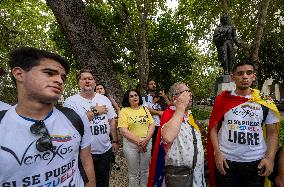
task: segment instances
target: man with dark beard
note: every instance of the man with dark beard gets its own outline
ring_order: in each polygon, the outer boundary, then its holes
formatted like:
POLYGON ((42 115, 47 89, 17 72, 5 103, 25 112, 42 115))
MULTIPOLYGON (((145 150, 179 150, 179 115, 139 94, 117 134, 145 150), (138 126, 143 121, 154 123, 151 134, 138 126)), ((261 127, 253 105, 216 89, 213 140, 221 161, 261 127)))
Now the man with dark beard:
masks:
POLYGON ((152 138, 152 148, 151 153, 152 155, 153 151, 159 127, 160 127, 160 119, 163 113, 164 108, 168 105, 170 104, 170 102, 167 96, 163 90, 158 93, 157 91, 156 93, 156 83, 154 80, 150 79, 149 79, 147 83, 147 92, 148 94, 144 97, 142 97, 143 102, 143 106, 147 107, 155 121, 155 129, 152 138), (157 103, 155 102, 155 98, 159 98, 159 103, 157 103))

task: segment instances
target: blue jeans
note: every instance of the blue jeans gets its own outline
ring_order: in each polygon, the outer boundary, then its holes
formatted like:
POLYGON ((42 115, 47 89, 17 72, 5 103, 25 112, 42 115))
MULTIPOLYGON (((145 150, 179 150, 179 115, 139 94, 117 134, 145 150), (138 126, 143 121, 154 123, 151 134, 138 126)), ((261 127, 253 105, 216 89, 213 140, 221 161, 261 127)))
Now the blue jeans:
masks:
POLYGON ((259 176, 258 173, 258 169, 257 167, 260 162, 260 160, 251 162, 238 162, 226 160, 230 169, 225 169, 226 173, 226 175, 224 175, 220 174, 220 173, 216 167, 216 179, 217 187, 263 187, 264 185, 265 177, 259 176))

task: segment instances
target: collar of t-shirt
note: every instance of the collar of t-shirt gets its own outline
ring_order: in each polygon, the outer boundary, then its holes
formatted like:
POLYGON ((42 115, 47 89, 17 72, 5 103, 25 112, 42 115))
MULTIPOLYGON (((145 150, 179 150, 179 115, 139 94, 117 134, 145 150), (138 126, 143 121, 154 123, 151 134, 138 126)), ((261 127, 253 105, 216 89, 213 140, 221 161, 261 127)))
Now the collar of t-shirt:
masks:
POLYGON ((235 96, 239 96, 244 97, 249 99, 250 97, 251 99, 251 94, 244 96, 236 94, 235 90, 231 92, 231 95, 235 96))
MULTIPOLYGON (((34 122, 38 122, 40 120, 37 120, 23 116, 19 114, 18 114, 20 117, 28 121, 34 122)), ((53 112, 53 110, 51 110, 48 114, 43 120, 45 120, 51 116, 53 112)))

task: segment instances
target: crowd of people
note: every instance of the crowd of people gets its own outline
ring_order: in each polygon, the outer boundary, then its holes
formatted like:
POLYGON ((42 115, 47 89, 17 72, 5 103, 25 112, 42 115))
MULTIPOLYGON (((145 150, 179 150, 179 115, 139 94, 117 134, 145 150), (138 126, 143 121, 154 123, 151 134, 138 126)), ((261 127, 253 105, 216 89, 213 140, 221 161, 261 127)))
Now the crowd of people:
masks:
POLYGON ((248 60, 243 59, 233 67, 231 77, 237 88, 232 91, 224 91, 217 96, 209 121, 208 132, 207 158, 205 158, 201 134, 202 128, 191 113, 192 101, 192 91, 189 86, 182 82, 178 82, 172 85, 167 96, 164 91, 158 92, 155 80, 149 80, 147 84, 147 95, 143 96, 135 89, 126 90, 120 105, 101 83, 96 84, 96 78, 90 69, 81 69, 77 76, 77 82, 80 89, 79 93, 66 99, 62 107, 54 107, 63 92, 65 82, 70 66, 66 59, 56 54, 47 51, 29 47, 21 47, 10 52, 9 63, 13 80, 16 84, 18 103, 12 107, 0 100, 0 186, 4 187, 33 186, 41 187, 46 186, 79 187, 84 186, 108 187, 112 165, 118 167, 115 161, 115 154, 121 145, 127 162, 129 182, 129 187, 157 187, 161 186, 174 187, 238 187, 242 186, 253 187, 264 186, 265 177, 269 177, 276 187, 284 187, 284 149, 278 149, 278 128, 280 115, 271 98, 262 96, 258 90, 251 88, 252 83, 256 78, 256 66, 248 60), (209 177, 209 184, 206 182, 204 161, 208 159, 209 177), (119 145, 118 130, 123 138, 123 144, 119 145))

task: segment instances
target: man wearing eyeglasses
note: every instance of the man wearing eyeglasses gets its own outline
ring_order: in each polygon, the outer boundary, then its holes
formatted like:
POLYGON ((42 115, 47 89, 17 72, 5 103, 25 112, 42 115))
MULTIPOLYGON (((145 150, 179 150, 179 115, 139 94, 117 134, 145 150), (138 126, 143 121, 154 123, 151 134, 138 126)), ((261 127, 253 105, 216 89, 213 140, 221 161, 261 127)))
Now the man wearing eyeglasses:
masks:
POLYGON ((251 89, 251 86, 256 77, 254 64, 248 60, 243 59, 233 67, 231 78, 236 83, 236 88, 233 92, 225 91, 216 98, 210 119, 208 131, 209 132, 208 141, 208 161, 210 173, 210 186, 242 186, 259 187, 264 185, 264 180, 273 170, 274 159, 278 144, 278 135, 277 128, 279 113, 271 98, 262 96, 257 89, 251 89), (264 138, 263 125, 265 123, 266 131, 266 139, 264 138))
MULTIPOLYGON (((0 186, 12 187, 21 186, 74 186, 78 187, 89 186, 95 186, 95 177, 90 149, 90 131, 87 125, 84 126, 84 137, 76 130, 70 120, 59 110, 54 107, 54 105, 60 97, 64 88, 64 82, 70 67, 67 61, 62 57, 56 54, 43 50, 28 47, 24 47, 13 50, 10 54, 9 59, 9 64, 13 78, 16 84, 18 95, 18 103, 6 112, 0 123, 0 186), (80 159, 89 181, 85 186, 78 167, 79 158, 80 159)), ((87 124, 87 117, 81 116, 82 120, 87 124)))
POLYGON ((150 167, 150 171, 148 181, 148 187, 157 186, 157 187, 162 186, 163 180, 165 175, 165 182, 167 187, 205 187, 206 185, 204 174, 204 154, 200 131, 200 127, 198 126, 193 118, 191 111, 189 110, 192 105, 192 94, 188 87, 183 83, 175 83, 170 89, 169 95, 170 95, 173 105, 168 107, 164 112, 161 119, 161 126, 158 133, 150 167), (160 164, 164 162, 164 165, 160 164), (162 153, 165 152, 165 155, 162 153))
POLYGON ((112 151, 116 152, 118 149, 118 140, 116 130, 115 117, 117 116, 111 102, 107 97, 95 92, 96 82, 93 75, 91 71, 87 69, 83 69, 78 72, 77 78, 78 84, 80 88, 80 93, 70 97, 64 102, 64 106, 65 106, 74 110, 78 113, 83 115, 87 115, 89 122, 89 126, 91 130, 92 136, 92 155, 94 163, 94 167, 96 175, 96 183, 97 187, 109 187, 109 181, 111 161, 112 151), (110 141, 110 132, 112 137, 112 141, 110 141))

